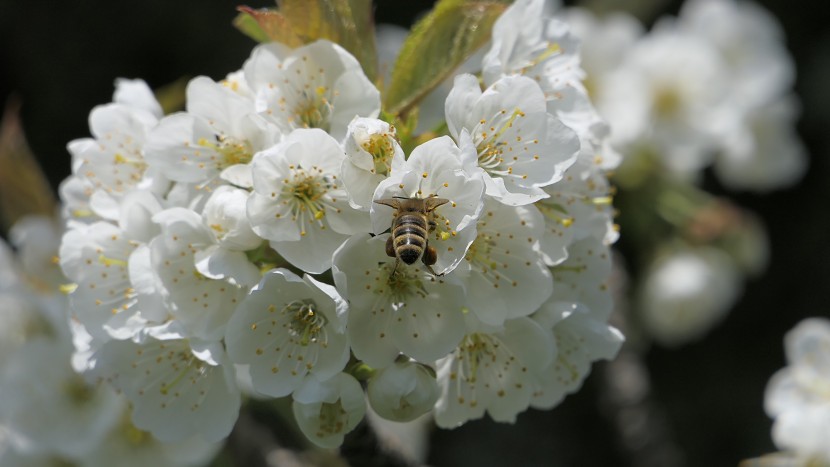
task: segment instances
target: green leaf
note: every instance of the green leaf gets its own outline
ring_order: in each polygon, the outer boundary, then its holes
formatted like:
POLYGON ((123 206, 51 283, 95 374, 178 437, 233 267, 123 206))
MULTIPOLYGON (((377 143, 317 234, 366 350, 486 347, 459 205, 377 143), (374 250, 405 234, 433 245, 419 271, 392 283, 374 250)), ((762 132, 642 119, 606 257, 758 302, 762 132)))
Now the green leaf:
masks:
POLYGON ((489 40, 493 24, 506 8, 508 2, 496 0, 441 0, 431 12, 414 26, 413 30, 404 43, 398 57, 393 70, 390 84, 386 91, 384 105, 386 111, 395 114, 406 114, 425 96, 443 81, 462 63, 489 40))
POLYGON ((241 13, 234 21, 234 25, 244 33, 258 42, 278 41, 294 48, 323 38, 339 44, 355 56, 361 64, 364 71, 371 80, 375 78, 377 67, 377 56, 372 15, 372 5, 370 0, 278 0, 278 9, 254 9, 242 6, 237 8, 241 13))

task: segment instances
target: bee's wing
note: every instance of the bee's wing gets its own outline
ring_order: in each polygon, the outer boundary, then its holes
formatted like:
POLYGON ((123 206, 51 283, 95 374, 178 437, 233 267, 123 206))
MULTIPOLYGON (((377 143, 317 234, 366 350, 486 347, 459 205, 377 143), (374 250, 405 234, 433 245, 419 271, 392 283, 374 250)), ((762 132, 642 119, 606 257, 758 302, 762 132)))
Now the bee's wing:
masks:
POLYGON ((393 198, 387 198, 383 199, 380 199, 374 200, 375 203, 388 206, 393 208, 395 209, 399 209, 400 203, 401 202, 397 199, 393 198))
POLYGON ((426 212, 430 212, 440 206, 449 202, 449 200, 442 198, 433 197, 431 198, 424 199, 425 203, 425 208, 426 212))

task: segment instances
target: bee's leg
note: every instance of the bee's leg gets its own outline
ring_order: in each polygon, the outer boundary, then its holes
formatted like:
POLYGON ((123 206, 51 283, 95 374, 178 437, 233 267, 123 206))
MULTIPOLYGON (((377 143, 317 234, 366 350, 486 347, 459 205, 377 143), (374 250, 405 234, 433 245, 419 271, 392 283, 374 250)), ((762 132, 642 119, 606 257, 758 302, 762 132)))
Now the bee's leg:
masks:
POLYGON ((399 258, 396 258, 395 264, 389 276, 390 278, 394 276, 398 267, 400 260, 399 258))
POLYGON ((395 252, 393 236, 391 234, 387 239, 386 243, 385 244, 385 250, 386 254, 390 257, 396 257, 396 253, 395 252))
POLYGON ((423 263, 431 274, 439 277, 444 275, 442 274, 438 274, 434 271, 432 267, 437 261, 437 250, 433 247, 428 245, 428 242, 425 246, 422 258, 423 263))

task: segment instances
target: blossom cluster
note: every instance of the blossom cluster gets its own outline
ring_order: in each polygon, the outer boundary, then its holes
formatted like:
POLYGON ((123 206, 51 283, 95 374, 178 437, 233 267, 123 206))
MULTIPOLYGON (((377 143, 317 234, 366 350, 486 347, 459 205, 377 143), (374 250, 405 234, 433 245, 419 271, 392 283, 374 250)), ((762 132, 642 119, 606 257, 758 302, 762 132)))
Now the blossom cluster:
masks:
POLYGON ((799 104, 793 92, 794 67, 777 20, 756 3, 732 0, 686 0, 677 16, 661 17, 648 32, 636 18, 620 11, 600 18, 583 9, 571 8, 560 13, 583 40, 582 63, 589 77, 586 84, 596 108, 612 127, 611 145, 623 155, 623 161, 613 180, 630 203, 621 205, 623 229, 627 227, 625 219, 633 219, 634 228, 626 238, 639 243, 631 260, 644 274, 634 284, 634 306, 647 334, 665 345, 678 345, 700 337, 723 319, 740 296, 746 276, 755 276, 765 269, 769 252, 765 231, 757 217, 700 187, 707 169, 724 189, 761 192, 794 184, 806 170, 806 152, 794 129, 799 104))
POLYGON ((481 76, 459 73, 444 104, 447 134, 425 141, 406 154, 391 123, 380 119, 380 94, 351 53, 324 39, 293 49, 278 43, 258 45, 241 68, 218 82, 202 76, 188 82, 185 110, 164 116, 148 85, 139 80, 117 80, 113 102, 93 109, 89 118, 91 137, 71 141, 72 174, 60 187, 66 225, 58 256, 62 270, 74 288, 69 295, 76 369, 89 379, 113 386, 129 400, 134 426, 165 442, 198 436, 208 441, 222 440, 233 428, 244 393, 253 397, 290 397, 296 421, 306 437, 321 447, 337 447, 370 408, 386 419, 405 422, 430 411, 440 427, 453 427, 488 413, 494 420, 510 422, 527 407, 551 408, 580 386, 594 360, 615 356, 623 336, 607 323, 611 310, 609 245, 617 239, 606 172, 619 162, 608 143, 608 127, 594 109, 583 86, 577 40, 565 23, 542 15, 542 0, 520 0, 506 10, 494 25, 491 45, 480 63, 481 76), (403 233, 388 231, 397 215, 394 201, 442 199, 432 210, 423 210, 403 233), (398 245, 407 241, 420 246, 415 264, 401 261, 398 245))
POLYGON ((219 445, 192 436, 177 443, 163 443, 130 421, 131 411, 127 399, 110 388, 87 381, 73 369, 73 339, 84 335, 83 330, 74 326, 69 319, 69 299, 59 290, 66 281, 55 261, 63 229, 52 219, 40 216, 28 216, 18 220, 9 233, 10 245, 0 240, 0 314, 4 322, 0 334, 0 394, 4 402, 0 408, 0 465, 11 467, 37 466, 82 465, 91 467, 112 465, 116 458, 118 465, 139 467, 147 465, 182 466, 202 465, 215 455, 219 445))

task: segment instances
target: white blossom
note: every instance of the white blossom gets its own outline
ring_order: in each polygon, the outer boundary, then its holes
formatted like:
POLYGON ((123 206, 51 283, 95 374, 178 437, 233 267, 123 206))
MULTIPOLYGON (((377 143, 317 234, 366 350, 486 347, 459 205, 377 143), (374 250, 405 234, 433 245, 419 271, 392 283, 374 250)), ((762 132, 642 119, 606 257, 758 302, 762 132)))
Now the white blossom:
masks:
POLYGON ((493 39, 491 47, 483 59, 483 72, 485 84, 490 85, 504 76, 518 74, 526 76, 538 82, 546 94, 552 99, 572 101, 580 94, 586 94, 581 82, 585 75, 579 65, 578 40, 569 31, 566 23, 544 16, 544 0, 518 0, 511 5, 496 21, 493 27, 493 39))
POLYGON ((552 335, 558 352, 548 367, 543 371, 533 392, 532 406, 547 409, 554 407, 568 394, 577 391, 589 373, 593 362, 600 359, 612 359, 618 352, 624 340, 622 334, 615 328, 607 323, 611 310, 611 293, 609 289, 611 262, 609 247, 591 236, 570 245, 568 259, 552 269, 555 287, 552 296, 532 317, 538 324, 552 335))
POLYGON ((732 130, 724 135, 720 152, 714 163, 714 171, 723 184, 733 189, 745 189, 759 192, 771 189, 789 186, 801 179, 807 168, 807 155, 806 148, 796 132, 795 124, 799 111, 798 102, 792 94, 777 98, 769 98, 765 101, 749 107, 727 127, 732 130))
POLYGON ((253 191, 247 203, 247 213, 254 231, 262 237, 269 240, 272 247, 287 260, 304 271, 312 273, 320 273, 330 268, 332 254, 351 234, 368 231, 369 223, 368 215, 350 207, 346 191, 342 185, 340 170, 345 157, 343 150, 333 138, 320 129, 300 129, 293 132, 281 143, 257 154, 252 164, 254 172, 253 191))
POLYGON ((479 320, 492 325, 501 325, 504 320, 529 315, 535 311, 545 302, 552 292, 554 285, 551 275, 539 251, 539 241, 543 234, 544 222, 538 209, 533 206, 509 206, 490 200, 485 204, 485 208, 477 224, 477 236, 468 249, 464 260, 456 273, 468 292, 465 307, 474 313, 479 320))
POLYGON ((592 237, 606 244, 612 244, 619 236, 617 228, 613 221, 612 188, 604 172, 585 159, 580 158, 566 171, 562 181, 545 188, 548 197, 539 201, 535 205, 543 215, 545 223, 545 231, 540 240, 540 249, 548 266, 555 266, 567 258, 569 244, 586 237, 592 237))
POLYGON ((574 132, 555 117, 547 113, 544 94, 536 82, 523 76, 502 77, 482 93, 477 80, 473 75, 458 75, 446 102, 447 122, 450 132, 459 145, 463 145, 462 132, 468 133, 476 150, 473 159, 468 151, 463 152, 465 169, 472 174, 483 172, 488 194, 507 204, 516 205, 528 204, 546 196, 540 188, 560 180, 565 169, 572 164, 579 147, 579 142, 574 132))
POLYGON ((612 142, 626 148, 644 146, 654 154, 663 167, 676 175, 693 179, 698 176, 698 171, 712 163, 720 126, 731 118, 729 112, 734 112, 725 99, 730 91, 730 84, 723 60, 715 48, 701 38, 680 32, 669 19, 664 19, 646 36, 629 49, 622 64, 603 81, 610 87, 604 91, 607 98, 597 105, 613 129, 612 142))
POLYGON ((133 408, 132 421, 137 428, 150 432, 161 441, 169 442, 180 441, 198 434, 207 441, 217 441, 228 436, 237 418, 240 404, 240 394, 236 385, 233 366, 227 364, 218 342, 200 346, 200 351, 196 353, 186 339, 175 339, 175 333, 160 339, 148 335, 141 343, 111 340, 102 345, 92 357, 94 367, 91 374, 110 384, 125 395, 133 408), (209 349, 210 359, 204 360, 199 357, 204 349, 209 349))
POLYGON ((381 369, 369 379, 366 391, 368 400, 373 410, 382 417, 388 420, 403 422, 411 421, 418 417, 431 411, 439 395, 439 388, 433 373, 421 364, 403 359, 381 369))
POLYGON ((93 137, 77 139, 68 143, 67 148, 72 155, 72 177, 64 184, 66 192, 74 195, 74 206, 66 210, 70 216, 82 218, 93 215, 93 211, 86 209, 86 203, 95 195, 106 198, 118 198, 134 187, 148 185, 145 176, 147 163, 144 157, 144 145, 150 131, 157 125, 159 117, 158 105, 144 82, 119 80, 116 84, 115 102, 95 107, 89 115, 89 127, 93 137))
POLYGON ((345 373, 339 373, 334 376, 325 380, 320 380, 313 375, 308 375, 297 390, 293 394, 293 400, 292 407, 295 418, 301 430, 311 442, 323 448, 334 448, 342 444, 345 435, 356 427, 365 414, 366 406, 362 389, 357 381, 351 376, 345 373))
POLYGON ((155 312, 152 293, 156 292, 153 279, 144 280, 147 287, 143 290, 134 286, 130 276, 132 270, 138 277, 148 271, 141 268, 142 261, 149 262, 149 251, 134 242, 117 226, 103 221, 87 225, 80 225, 66 232, 63 239, 60 251, 61 266, 67 278, 78 285, 70 295, 72 315, 96 338, 127 338, 134 334, 134 327, 129 323, 144 323, 148 318, 141 314, 139 291, 151 293, 143 296, 151 306, 145 307, 150 318, 164 319, 155 312))
POLYGON ((278 127, 285 135, 298 128, 319 128, 329 133, 339 141, 345 136, 348 125, 355 116, 376 118, 380 108, 379 92, 365 75, 358 61, 347 51, 340 46, 325 40, 319 40, 291 51, 279 46, 263 45, 256 48, 245 66, 245 76, 255 93, 255 110, 278 127))
POLYGON ((238 306, 227 327, 225 339, 229 359, 235 363, 248 365, 254 390, 272 397, 281 397, 289 394, 299 386, 306 374, 312 373, 321 379, 328 379, 341 371, 350 357, 346 333, 347 304, 332 286, 318 282, 309 276, 301 278, 283 268, 267 272, 262 280, 238 306))
POLYGON ((540 372, 539 383, 534 389, 531 405, 536 408, 551 409, 560 403, 565 396, 578 390, 590 372, 592 363, 600 359, 611 360, 617 355, 625 339, 620 331, 607 323, 605 318, 579 303, 570 304, 552 301, 542 307, 534 317, 542 326, 551 331, 557 351, 556 355, 550 366, 540 372))
POLYGON ((116 464, 120 467, 143 467, 149 465, 161 465, 168 467, 201 466, 210 461, 222 444, 208 442, 197 436, 174 442, 161 442, 150 433, 134 426, 130 420, 129 412, 125 410, 119 423, 109 431, 107 435, 96 448, 84 455, 80 461, 85 467, 106 467, 116 464))
POLYGON ((371 207, 373 194, 378 184, 387 177, 394 170, 400 170, 405 159, 402 149, 397 141, 394 127, 380 120, 365 118, 355 118, 350 124, 344 143, 344 149, 348 159, 343 161, 342 172, 343 183, 349 194, 349 199, 352 206, 358 209, 367 210, 371 207))
POLYGON ((495 23, 493 29, 493 42, 483 60, 483 75, 485 85, 491 85, 504 76, 519 75, 525 76, 537 82, 544 93, 548 112, 578 134, 581 154, 593 159, 597 165, 607 169, 615 167, 619 163, 620 155, 608 144, 609 127, 594 108, 583 82, 586 76, 580 65, 580 40, 571 32, 568 24, 547 15, 545 0, 520 0, 513 3, 495 23))
POLYGON ((753 2, 730 0, 689 0, 684 2, 678 17, 678 27, 705 40, 716 48, 725 60, 725 65, 735 85, 728 98, 736 105, 759 100, 765 100, 766 96, 777 95, 791 87, 795 77, 795 71, 792 59, 786 49, 782 29, 777 20, 759 4, 753 2))
POLYGON ((278 141, 280 136, 279 130, 257 115, 251 100, 206 77, 197 77, 189 82, 187 88, 187 112, 181 112, 167 116, 150 132, 145 148, 147 162, 173 181, 201 184, 205 184, 220 176, 244 187, 250 187, 250 162, 254 153, 278 141))
POLYGON ((396 265, 385 253, 386 234, 370 238, 365 234, 352 237, 335 253, 332 271, 338 291, 350 304, 348 332, 354 355, 372 367, 379 368, 392 364, 399 352, 423 362, 431 362, 445 355, 456 346, 464 331, 462 308, 464 301, 464 289, 450 278, 435 277, 419 266, 396 265))
POLYGON ((233 310, 259 276, 255 266, 250 263, 243 252, 223 249, 215 250, 210 248, 217 243, 213 230, 206 226, 199 214, 184 208, 171 208, 157 214, 152 218, 160 225, 162 233, 149 244, 152 265, 164 288, 163 296, 170 314, 184 325, 190 336, 211 340, 224 336, 224 328, 233 310))
POLYGON ((514 423, 517 414, 527 409, 537 383, 538 373, 548 366, 556 351, 551 335, 530 318, 516 318, 505 322, 502 327, 481 326, 467 333, 452 352, 437 363, 437 374, 442 393, 435 407, 435 419, 438 426, 448 428, 455 427, 469 420, 481 418, 486 410, 495 421, 514 423))
POLYGON ((42 337, 25 343, 14 353, 0 375, 0 394, 5 402, 0 407, 0 418, 9 428, 13 440, 21 452, 46 453, 57 453, 71 457, 81 456, 96 446, 116 422, 122 403, 110 388, 94 386, 73 371, 69 364, 71 344, 60 339, 42 337))

